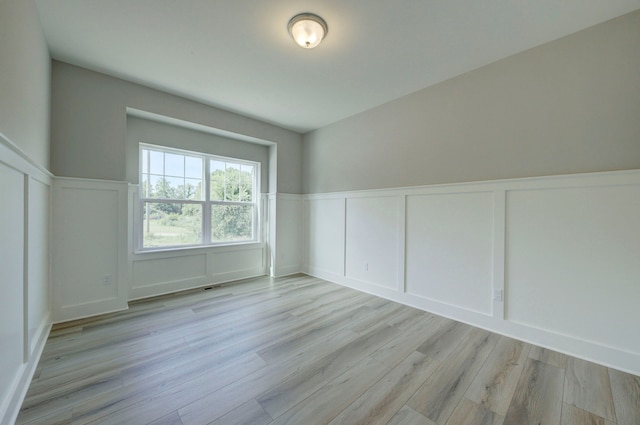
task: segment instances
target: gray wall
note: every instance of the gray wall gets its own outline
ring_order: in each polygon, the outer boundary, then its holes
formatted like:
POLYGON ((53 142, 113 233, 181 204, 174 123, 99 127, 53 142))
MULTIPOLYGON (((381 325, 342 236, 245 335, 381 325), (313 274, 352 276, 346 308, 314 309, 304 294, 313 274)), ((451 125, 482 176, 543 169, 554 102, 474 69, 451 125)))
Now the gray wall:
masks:
POLYGON ((35 5, 32 0, 1 0, 0 5, 0 131, 21 149, 34 161, 45 168, 49 168, 49 140, 50 58, 35 5))
POLYGON ((178 148, 199 152, 253 161, 261 163, 260 190, 265 193, 269 186, 269 147, 262 145, 232 139, 176 126, 130 116, 127 120, 127 141, 128 145, 127 164, 127 182, 138 183, 139 177, 139 143, 145 143, 178 148))
MULTIPOLYGON (((127 177, 126 167, 127 146, 126 135, 127 107, 149 112, 276 143, 277 147, 277 191, 287 193, 302 193, 302 171, 300 158, 302 150, 300 134, 249 118, 132 83, 57 61, 53 61, 52 74, 52 143, 51 166, 53 173, 58 176, 90 178, 125 181, 127 177)), ((275 179, 271 178, 272 187, 275 179)), ((274 186, 269 191, 276 191, 274 186)))
POLYGON ((313 193, 420 185, 640 168, 640 10, 478 69, 305 135, 303 153, 304 193, 313 193))

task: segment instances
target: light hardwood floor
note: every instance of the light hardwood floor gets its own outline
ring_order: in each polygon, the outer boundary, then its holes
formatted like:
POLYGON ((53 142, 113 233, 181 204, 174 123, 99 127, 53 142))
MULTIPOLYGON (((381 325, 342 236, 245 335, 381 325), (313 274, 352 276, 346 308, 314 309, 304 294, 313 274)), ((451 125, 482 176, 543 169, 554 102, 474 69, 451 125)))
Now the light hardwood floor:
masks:
POLYGON ((259 278, 213 288, 165 296, 134 303, 124 312, 54 326, 18 418, 17 424, 183 424, 190 424, 397 425, 528 425, 640 425, 640 378, 482 330, 307 276, 302 275, 281 279, 259 278))

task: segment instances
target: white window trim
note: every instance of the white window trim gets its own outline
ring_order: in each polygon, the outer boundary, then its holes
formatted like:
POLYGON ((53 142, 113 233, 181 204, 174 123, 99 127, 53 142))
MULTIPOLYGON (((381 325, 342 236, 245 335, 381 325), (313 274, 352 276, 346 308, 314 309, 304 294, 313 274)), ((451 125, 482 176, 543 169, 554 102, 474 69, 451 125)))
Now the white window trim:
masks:
POLYGON ((198 248, 218 247, 257 244, 262 242, 262 224, 260 209, 261 205, 260 198, 261 166, 259 162, 224 156, 140 142, 139 144, 138 179, 142 178, 142 163, 143 159, 142 150, 145 149, 203 158, 203 177, 205 200, 187 200, 152 198, 143 198, 142 181, 138 183, 137 210, 135 218, 136 235, 137 233, 135 252, 139 253, 175 251, 198 248), (202 205, 202 243, 194 244, 170 245, 155 247, 144 247, 144 206, 145 202, 181 203, 202 205), (252 202, 230 201, 210 201, 210 160, 230 162, 238 164, 250 165, 254 167, 252 202), (251 240, 211 242, 211 205, 253 205, 253 237, 251 240))

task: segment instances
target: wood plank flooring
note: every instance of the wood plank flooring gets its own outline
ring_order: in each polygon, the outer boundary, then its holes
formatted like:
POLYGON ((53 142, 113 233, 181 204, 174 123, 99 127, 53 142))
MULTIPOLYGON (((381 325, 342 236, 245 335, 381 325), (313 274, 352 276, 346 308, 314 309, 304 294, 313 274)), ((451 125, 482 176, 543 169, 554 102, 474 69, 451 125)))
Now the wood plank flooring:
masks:
POLYGON ((16 423, 25 425, 88 424, 168 425, 227 424, 276 425, 528 425, 640 425, 640 378, 492 333, 307 276, 301 275, 279 279, 257 278, 204 290, 195 290, 132 303, 128 311, 54 326, 16 423))

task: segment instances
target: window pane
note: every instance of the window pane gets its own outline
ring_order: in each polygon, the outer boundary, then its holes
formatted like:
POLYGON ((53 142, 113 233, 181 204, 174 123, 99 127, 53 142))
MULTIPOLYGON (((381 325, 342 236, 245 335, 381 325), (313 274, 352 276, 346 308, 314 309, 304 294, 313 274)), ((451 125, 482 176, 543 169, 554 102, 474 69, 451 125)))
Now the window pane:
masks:
POLYGON ((202 242, 201 234, 202 230, 202 205, 196 204, 166 203, 161 203, 145 202, 143 205, 143 248, 156 247, 199 244, 202 242))
POLYGON ((225 200, 230 201, 240 201, 239 191, 240 193, 240 164, 226 163, 225 178, 225 200))
POLYGON ((145 149, 144 148, 141 152, 140 161, 141 159, 141 167, 142 173, 148 173, 148 159, 149 151, 145 149))
POLYGON ((168 177, 151 176, 151 181, 154 182, 153 187, 153 197, 163 199, 184 199, 183 188, 184 180, 180 178, 168 177))
POLYGON ((185 177, 198 179, 202 179, 202 175, 203 173, 202 169, 203 165, 203 160, 197 157, 193 157, 185 156, 185 177))
POLYGON ((185 179, 184 194, 184 199, 195 200, 202 200, 202 181, 198 179, 185 179))
POLYGON ((228 242, 253 240, 253 205, 218 205, 211 206, 211 233, 212 242, 228 242))
POLYGON ((164 154, 161 152, 149 151, 150 163, 150 174, 164 175, 164 154))
POLYGON ((162 176, 158 176, 153 174, 149 175, 149 179, 148 192, 147 197, 152 198, 160 198, 163 196, 159 196, 159 191, 164 185, 162 176))
POLYGON ((144 198, 149 197, 149 176, 143 174, 141 178, 143 179, 140 182, 141 196, 144 198))
POLYGON ((224 200, 225 187, 225 163, 220 161, 212 160, 210 162, 210 199, 216 201, 220 201, 224 200))
POLYGON ((212 160, 210 162, 210 170, 212 173, 217 170, 223 171, 224 173, 225 167, 225 163, 224 161, 212 160))
POLYGON ((185 194, 185 183, 184 178, 172 177, 167 177, 166 179, 170 185, 170 190, 168 193, 171 199, 186 199, 185 194))
POLYGON ((253 195, 254 167, 249 165, 244 165, 244 163, 241 167, 240 180, 240 190, 239 199, 240 201, 249 202, 253 200, 253 195))
POLYGON ((184 177, 185 172, 184 165, 184 156, 170 153, 165 153, 165 175, 167 176, 184 177))

